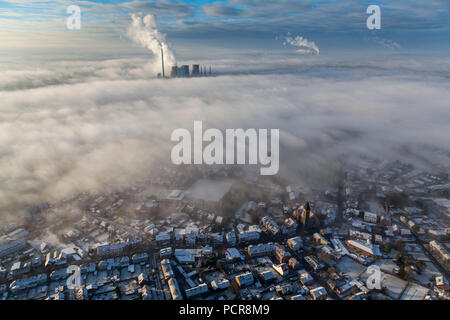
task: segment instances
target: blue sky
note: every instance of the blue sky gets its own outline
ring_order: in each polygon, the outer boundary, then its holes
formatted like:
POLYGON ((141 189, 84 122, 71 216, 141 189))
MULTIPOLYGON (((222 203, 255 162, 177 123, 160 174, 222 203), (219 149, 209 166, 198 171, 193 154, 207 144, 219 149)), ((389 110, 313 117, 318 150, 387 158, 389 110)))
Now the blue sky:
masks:
POLYGON ((233 48, 250 48, 283 49, 282 41, 278 40, 288 33, 305 37, 317 43, 324 54, 344 51, 377 50, 383 51, 402 50, 410 52, 424 52, 431 51, 443 54, 449 51, 450 25, 450 0, 381 0, 377 1, 355 0, 216 0, 162 0, 158 1, 128 0, 103 0, 80 1, 58 0, 51 1, 9 0, 0 0, 0 36, 4 48, 17 51, 38 48, 49 52, 67 49, 88 48, 96 47, 101 51, 106 51, 131 53, 125 34, 126 27, 130 22, 130 14, 135 12, 150 13, 156 16, 159 30, 177 47, 181 49, 186 46, 200 45, 233 48), (68 31, 65 24, 67 6, 72 4, 79 5, 82 11, 82 29, 78 31, 68 31), (367 30, 366 25, 366 9, 371 3, 381 6, 382 26, 381 30, 367 30))

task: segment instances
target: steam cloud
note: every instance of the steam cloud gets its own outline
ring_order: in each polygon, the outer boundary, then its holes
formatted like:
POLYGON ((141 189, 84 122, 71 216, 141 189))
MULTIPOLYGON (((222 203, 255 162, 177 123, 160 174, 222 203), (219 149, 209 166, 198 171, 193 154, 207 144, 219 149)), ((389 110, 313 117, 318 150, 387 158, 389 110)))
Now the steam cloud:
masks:
MULTIPOLYGON (((299 185, 306 173, 313 180, 325 179, 340 155, 362 153, 381 158, 395 159, 401 157, 411 160, 410 154, 402 155, 398 145, 416 146, 423 157, 428 155, 421 147, 425 143, 450 150, 448 105, 450 90, 447 73, 441 71, 447 62, 440 61, 433 65, 409 62, 404 65, 415 67, 414 72, 406 73, 389 61, 375 72, 360 62, 353 65, 340 66, 335 62, 322 65, 319 73, 313 74, 317 66, 310 66, 312 74, 296 73, 281 74, 263 57, 256 61, 252 56, 247 62, 269 66, 264 74, 240 74, 190 79, 173 79, 166 81, 141 77, 142 60, 115 60, 95 62, 77 61, 51 64, 39 72, 28 70, 0 73, 0 219, 6 214, 17 215, 26 205, 55 200, 85 190, 103 190, 128 185, 155 169, 160 162, 170 163, 170 134, 176 127, 192 130, 193 120, 202 120, 205 126, 215 128, 280 128, 280 175, 299 185), (84 71, 80 73, 68 75, 70 68, 84 71), (439 70, 437 74, 429 73, 431 68, 439 70)), ((235 60, 220 63, 224 71, 236 65, 235 60)), ((144 23, 138 17, 136 24, 144 23)), ((239 63, 247 64, 243 57, 239 63)))
POLYGON ((296 51, 297 53, 306 54, 310 54, 315 53, 317 56, 320 52, 320 51, 317 45, 313 42, 301 36, 292 37, 288 35, 285 39, 285 44, 289 44, 296 47, 300 47, 296 51))
POLYGON ((176 60, 165 39, 165 35, 159 32, 157 28, 155 17, 150 14, 144 16, 141 14, 131 14, 132 21, 127 30, 127 35, 137 44, 149 50, 153 53, 154 57, 152 64, 152 68, 154 73, 161 70, 161 49, 163 49, 164 57, 164 64, 171 66, 176 64, 176 60))

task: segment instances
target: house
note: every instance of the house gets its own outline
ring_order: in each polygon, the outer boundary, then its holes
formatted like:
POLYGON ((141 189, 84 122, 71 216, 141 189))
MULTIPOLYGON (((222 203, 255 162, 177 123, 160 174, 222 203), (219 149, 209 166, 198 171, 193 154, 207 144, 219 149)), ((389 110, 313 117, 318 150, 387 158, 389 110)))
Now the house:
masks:
POLYGON ((282 284, 284 285, 276 286, 276 290, 277 292, 280 296, 284 296, 290 294, 294 291, 294 288, 289 284, 282 284))
POLYGON ((437 276, 435 279, 435 285, 440 289, 445 291, 449 291, 450 289, 449 282, 442 276, 437 276))
POLYGON ((193 298, 193 297, 201 295, 207 292, 208 292, 208 288, 207 284, 204 283, 190 289, 188 289, 185 291, 187 299, 188 298, 193 298))
POLYGON ((276 264, 272 265, 272 267, 273 269, 282 276, 288 274, 289 270, 289 269, 286 263, 280 263, 282 264, 274 265, 276 264))
POLYGON ((172 248, 171 247, 167 247, 167 248, 160 249, 160 257, 161 259, 170 258, 172 256, 173 252, 172 248))
POLYGON ((147 261, 149 257, 147 253, 137 253, 133 255, 132 258, 133 263, 139 263, 147 261))
POLYGON ((162 246, 164 245, 168 245, 170 243, 171 237, 169 233, 165 232, 162 232, 157 235, 156 235, 155 239, 158 245, 162 246))
POLYGON ((227 248, 225 252, 226 260, 231 262, 236 261, 243 261, 244 259, 244 258, 239 251, 235 248, 227 248))
POLYGON ((299 268, 300 265, 299 265, 298 261, 294 258, 293 257, 289 259, 288 264, 290 268, 294 270, 298 268, 299 268))
POLYGON ((278 259, 279 263, 283 263, 288 262, 288 261, 291 257, 291 256, 290 252, 286 251, 285 247, 283 245, 279 245, 277 242, 275 245, 275 252, 276 256, 278 259))
POLYGON ((303 242, 301 238, 297 236, 298 237, 291 238, 287 240, 287 243, 288 247, 294 251, 298 251, 303 245, 303 242))
POLYGON ((276 280, 277 278, 275 274, 271 271, 269 270, 268 270, 261 272, 259 275, 260 279, 266 284, 267 284, 276 280))
POLYGON ((309 256, 307 256, 304 258, 305 260, 315 271, 323 269, 325 266, 321 263, 318 260, 315 256, 311 255, 309 256))
POLYGON ((173 300, 182 300, 182 298, 178 284, 176 280, 177 279, 170 278, 168 281, 169 290, 173 300))
POLYGON ((313 237, 315 241, 316 242, 323 245, 328 245, 328 241, 321 235, 319 233, 315 233, 314 232, 313 237))
POLYGON ((262 225, 274 236, 278 234, 280 232, 280 228, 276 222, 269 216, 266 216, 261 219, 261 221, 262 225))
POLYGON ((251 257, 263 256, 267 255, 271 255, 275 252, 276 248, 274 244, 272 243, 265 243, 267 244, 250 245, 247 249, 248 255, 251 257))
POLYGON ((376 213, 366 212, 364 212, 363 220, 370 223, 377 223, 377 218, 378 218, 376 213))
POLYGON ((225 279, 220 279, 222 280, 214 280, 211 282, 211 286, 213 290, 223 290, 228 288, 230 284, 229 280, 225 279))
POLYGON ((307 286, 312 284, 314 283, 314 279, 313 278, 307 271, 303 269, 303 270, 298 271, 297 273, 299 277, 299 279, 302 284, 307 286))
POLYGON ((254 283, 254 278, 251 272, 246 272, 235 277, 235 280, 239 287, 242 287, 240 288, 247 286, 254 283))
POLYGON ((366 240, 368 241, 366 242, 355 240, 347 240, 346 243, 348 247, 366 256, 381 256, 381 253, 378 245, 374 245, 370 243, 370 240, 366 240))

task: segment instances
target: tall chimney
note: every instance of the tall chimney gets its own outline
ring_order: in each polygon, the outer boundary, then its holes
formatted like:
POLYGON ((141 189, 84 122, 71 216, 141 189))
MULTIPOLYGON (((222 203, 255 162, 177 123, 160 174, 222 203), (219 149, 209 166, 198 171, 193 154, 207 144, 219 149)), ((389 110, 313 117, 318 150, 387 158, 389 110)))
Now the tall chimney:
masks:
POLYGON ((161 48, 161 52, 162 66, 162 77, 165 78, 164 65, 164 61, 163 48, 161 48))

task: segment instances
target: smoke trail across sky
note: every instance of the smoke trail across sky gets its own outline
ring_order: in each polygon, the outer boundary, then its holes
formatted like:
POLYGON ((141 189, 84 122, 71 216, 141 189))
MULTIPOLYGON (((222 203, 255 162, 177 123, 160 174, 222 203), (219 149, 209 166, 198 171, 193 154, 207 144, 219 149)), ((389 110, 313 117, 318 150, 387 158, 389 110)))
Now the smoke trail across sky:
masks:
POLYGON ((155 73, 161 70, 161 50, 163 48, 165 64, 171 66, 176 64, 176 58, 166 42, 165 35, 159 32, 157 28, 155 17, 150 14, 145 15, 139 14, 131 14, 132 21, 127 30, 127 34, 133 41, 135 43, 153 52, 154 58, 151 64, 153 73, 155 73))

